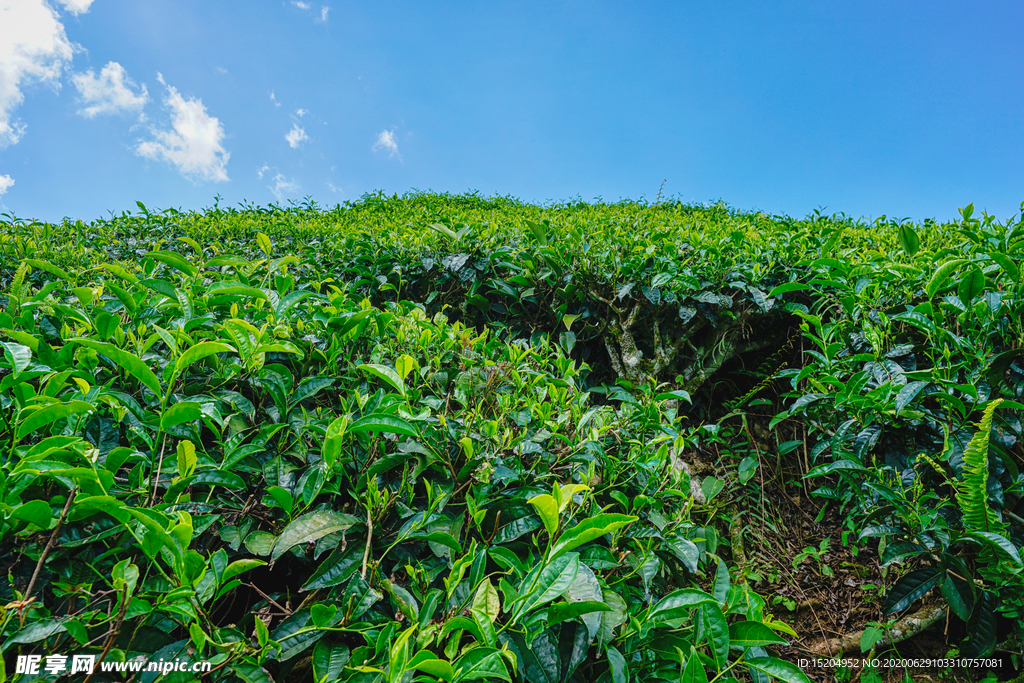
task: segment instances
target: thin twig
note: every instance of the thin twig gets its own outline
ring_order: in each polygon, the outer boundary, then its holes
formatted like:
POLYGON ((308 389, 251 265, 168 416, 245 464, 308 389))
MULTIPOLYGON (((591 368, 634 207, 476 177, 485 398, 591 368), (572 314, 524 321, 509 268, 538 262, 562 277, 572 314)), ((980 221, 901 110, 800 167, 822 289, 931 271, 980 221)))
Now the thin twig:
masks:
POLYGON ((258 587, 251 583, 242 583, 247 587, 251 588, 257 592, 266 600, 276 607, 287 616, 291 616, 292 610, 282 606, 265 593, 258 587))
POLYGON ((129 601, 128 587, 126 584, 122 598, 122 602, 114 628, 110 633, 106 643, 102 652, 99 656, 93 669, 83 683, 88 683, 93 677, 106 656, 112 647, 121 629, 129 601))
MULTIPOLYGON (((26 591, 24 599, 26 603, 31 601, 31 596, 37 580, 48 554, 52 547, 65 521, 71 505, 77 492, 77 487, 74 487, 69 494, 59 519, 51 534, 47 543, 38 561, 26 591)), ((24 611, 19 610, 20 621, 20 625, 24 627, 24 611)))
POLYGON ((148 503, 147 506, 151 505, 156 498, 157 490, 162 467, 162 460, 163 460, 167 437, 164 435, 158 460, 158 466, 154 480, 153 490, 148 503))
POLYGON ((369 555, 370 555, 373 532, 372 520, 370 507, 368 505, 367 510, 367 525, 368 533, 362 562, 361 573, 361 577, 365 582, 369 555))

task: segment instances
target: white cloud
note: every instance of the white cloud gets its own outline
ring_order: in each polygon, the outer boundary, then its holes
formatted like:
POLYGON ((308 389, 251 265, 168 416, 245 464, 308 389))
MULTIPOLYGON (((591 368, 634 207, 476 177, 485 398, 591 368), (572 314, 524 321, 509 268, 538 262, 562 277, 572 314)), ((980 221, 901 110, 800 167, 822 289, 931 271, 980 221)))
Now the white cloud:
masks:
POLYGON ((17 143, 26 127, 12 118, 12 113, 24 100, 22 87, 32 82, 46 83, 59 90, 63 65, 73 57, 73 47, 54 11, 41 0, 8 0, 0 4, 0 148, 17 143))
POLYGON ((0 196, 4 195, 10 187, 14 185, 15 181, 8 175, 0 175, 0 196))
POLYGON ((397 156, 401 158, 393 131, 384 130, 379 135, 371 150, 375 151, 384 150, 388 152, 389 157, 397 156))
POLYGON ((268 187, 272 191, 276 198, 280 201, 286 198, 295 198, 301 190, 301 186, 293 180, 289 180, 282 173, 277 173, 274 178, 274 185, 268 187))
POLYGON ((262 179, 264 175, 270 168, 267 164, 265 164, 259 169, 257 169, 258 177, 260 179, 262 179))
POLYGON ((59 0, 66 10, 77 15, 88 11, 94 0, 59 0))
POLYGON ((325 182, 327 186, 331 191, 331 192, 336 194, 340 193, 344 194, 342 188, 336 186, 330 181, 325 182))
POLYGON ((301 146, 302 143, 309 140, 309 136, 305 132, 304 128, 299 127, 298 124, 293 124, 292 129, 286 134, 285 138, 288 142, 292 149, 296 149, 301 146))
POLYGON ((323 23, 327 21, 330 8, 329 6, 321 6, 321 13, 320 17, 317 21, 320 23, 323 23))
POLYGON ((296 115, 300 117, 300 118, 304 116, 309 111, 302 108, 301 108, 296 111, 296 115))
POLYGON ((270 93, 270 99, 274 104, 275 106, 280 107, 281 103, 277 101, 274 91, 272 90, 270 93))
POLYGON ((217 66, 216 69, 217 72, 222 75, 228 75, 229 71, 225 68, 221 66, 217 66))
POLYGON ((292 4, 296 7, 303 10, 309 10, 311 7, 310 3, 299 0, 292 0, 292 4))
POLYGON ((72 82, 78 90, 86 107, 77 113, 90 118, 102 113, 112 113, 122 110, 140 110, 148 100, 148 92, 145 85, 141 85, 141 92, 137 93, 132 90, 140 88, 127 74, 124 68, 118 62, 109 62, 97 76, 91 69, 84 73, 77 74, 72 77, 72 82))
POLYGON ((174 87, 167 85, 162 76, 158 74, 159 81, 167 87, 168 93, 164 104, 172 113, 172 130, 152 130, 155 140, 141 141, 136 149, 137 154, 151 159, 167 161, 177 167, 184 175, 217 182, 229 180, 226 169, 230 154, 221 146, 225 131, 218 119, 207 114, 206 109, 199 98, 184 99, 174 87))

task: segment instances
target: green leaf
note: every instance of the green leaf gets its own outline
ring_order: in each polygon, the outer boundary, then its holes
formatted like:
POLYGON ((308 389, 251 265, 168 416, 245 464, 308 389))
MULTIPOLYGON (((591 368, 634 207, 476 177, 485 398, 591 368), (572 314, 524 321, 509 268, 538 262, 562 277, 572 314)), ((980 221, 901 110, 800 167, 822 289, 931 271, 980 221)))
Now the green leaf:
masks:
POLYGON ((586 601, 557 603, 548 607, 547 611, 548 615, 547 622, 549 626, 587 614, 609 612, 613 610, 603 602, 599 601, 585 600, 586 601))
POLYGON ((810 289, 809 285, 803 283, 793 282, 782 284, 774 288, 769 292, 768 297, 772 298, 782 294, 794 291, 801 291, 810 289))
POLYGON ((40 500, 33 500, 24 503, 14 508, 11 514, 12 518, 27 522, 43 529, 48 529, 53 518, 53 513, 50 506, 46 501, 40 500))
POLYGON ((898 234, 898 238, 902 249, 908 256, 913 257, 919 251, 920 245, 920 240, 914 229, 911 225, 904 224, 899 227, 898 234))
POLYGON ((434 223, 429 225, 430 228, 454 241, 458 241, 459 235, 446 226, 440 224, 434 223))
POLYGON ((985 277, 980 268, 974 265, 961 280, 958 286, 958 295, 962 303, 967 307, 984 291, 986 282, 985 277))
POLYGON ((18 430, 18 440, 20 441, 40 428, 53 422, 66 417, 91 411, 94 407, 88 403, 80 401, 73 401, 68 403, 60 403, 47 405, 31 412, 21 424, 18 430))
POLYGON ((597 637, 598 643, 605 646, 614 639, 614 629, 626 622, 627 614, 627 606, 623 598, 616 592, 603 588, 602 593, 605 605, 610 609, 600 615, 601 619, 597 637))
POLYGON ((302 515, 287 525, 274 544, 271 553, 272 560, 276 560, 295 545, 311 542, 330 534, 346 530, 362 520, 354 516, 334 511, 317 511, 302 515))
POLYGON ((33 267, 50 273, 62 279, 70 282, 74 282, 74 278, 65 271, 57 266, 42 260, 32 259, 23 259, 23 262, 28 264, 33 267))
POLYGON ((890 590, 885 602, 884 613, 889 614, 907 609, 916 600, 922 597, 937 584, 942 577, 941 571, 936 566, 913 571, 899 580, 890 590))
POLYGON ((499 615, 501 610, 500 598, 497 591, 489 579, 485 579, 479 586, 473 599, 472 605, 472 609, 477 610, 488 617, 491 623, 495 621, 499 615))
POLYGON ((719 670, 725 667, 727 663, 730 645, 730 637, 729 626, 721 609, 718 604, 701 604, 700 613, 705 635, 711 648, 711 652, 716 665, 719 670))
POLYGON ((1017 549, 1011 541, 1004 536, 998 533, 977 531, 978 532, 969 532, 966 536, 973 538, 982 540, 995 549, 1006 559, 1011 561, 1019 567, 1022 566, 1021 558, 1017 549))
POLYGON ((940 265, 926 286, 926 293, 929 299, 933 298, 936 294, 945 284, 954 270, 955 270, 968 261, 966 259, 958 258, 948 260, 940 265))
POLYGON ((197 463, 197 459, 195 446, 190 440, 183 440, 178 443, 177 448, 177 455, 178 475, 183 478, 191 476, 195 469, 197 463))
POLYGON ((159 261, 166 264, 188 276, 196 275, 199 271, 190 262, 175 252, 157 250, 151 251, 142 256, 142 260, 151 259, 159 261))
POLYGON ((455 672, 450 663, 444 660, 437 658, 434 654, 427 650, 422 650, 415 655, 406 665, 406 669, 422 671, 430 675, 445 681, 452 681, 455 677, 455 672))
POLYGON ((512 683, 500 652, 492 647, 477 647, 469 650, 455 661, 453 667, 456 673, 454 680, 457 683, 476 680, 500 680, 512 683))
POLYGON ((383 380, 403 396, 405 396, 405 386, 403 380, 394 369, 380 364, 363 364, 356 367, 360 370, 383 380))
POLYGON ((629 674, 627 662, 621 653, 614 647, 607 647, 607 654, 613 683, 629 683, 629 674))
POLYGON ((551 549, 550 557, 554 558, 570 550, 615 531, 636 521, 638 517, 615 513, 602 513, 585 520, 574 527, 563 532, 551 549))
POLYGON ((527 610, 535 609, 558 597, 573 584, 579 570, 579 556, 573 552, 555 559, 541 569, 535 584, 532 580, 534 573, 529 574, 521 585, 520 590, 531 587, 534 588, 529 594, 524 596, 527 610))
POLYGON ((762 623, 753 621, 743 621, 734 623, 729 626, 731 645, 743 648, 758 647, 769 645, 788 645, 787 641, 780 637, 770 628, 762 623))
POLYGON ((32 350, 30 347, 20 344, 8 342, 0 342, 0 346, 4 347, 4 355, 12 369, 14 377, 18 376, 30 365, 32 356, 32 350))
POLYGON ((697 589, 680 589, 661 599, 649 612, 647 616, 647 621, 655 625, 680 618, 689 614, 692 609, 701 605, 717 602, 714 597, 697 589))
POLYGON ((67 341, 77 343, 92 349, 108 357, 116 364, 135 378, 157 396, 161 396, 161 387, 158 379, 149 366, 136 356, 112 344, 83 338, 74 338, 67 341))
POLYGON ((903 408, 917 397, 924 388, 930 384, 930 382, 918 381, 911 381, 904 385, 900 390, 895 400, 896 415, 898 416, 903 408))
POLYGON ((989 475, 988 452, 994 412, 1004 400, 997 399, 990 402, 986 407, 976 433, 963 453, 963 480, 956 485, 956 497, 962 509, 964 525, 968 530, 990 532, 1000 526, 995 512, 991 510, 988 504, 988 483, 989 475))
POLYGON ((179 375, 183 370, 202 359, 220 352, 234 353, 237 354, 237 350, 232 346, 224 343, 211 341, 204 341, 194 345, 182 353, 177 360, 175 364, 174 375, 179 375))
POLYGON ((548 242, 547 238, 546 227, 545 225, 537 223, 527 220, 526 222, 527 226, 533 235, 536 241, 542 246, 546 246, 548 242))
POLYGON ((529 499, 528 503, 534 506, 544 525, 550 536, 553 536, 557 530, 559 517, 558 505, 554 498, 548 494, 540 494, 529 499))
POLYGON ((222 577, 222 584, 226 584, 232 578, 243 573, 267 564, 264 560, 250 558, 232 561, 224 570, 222 577))
POLYGON ((785 683, 811 683, 811 680, 794 664, 772 657, 759 657, 745 660, 745 664, 752 669, 763 673, 773 677, 785 683))
POLYGON ((1019 281, 1020 273, 1018 267, 1010 256, 999 252, 989 252, 989 256, 996 262, 1012 281, 1019 281))
POLYGON ((716 571, 716 577, 713 586, 713 596, 720 604, 724 605, 727 601, 730 585, 730 577, 728 569, 724 561, 719 560, 716 571))
POLYGON ((696 649, 691 646, 690 653, 681 677, 681 683, 708 683, 708 678, 704 666, 696 649))
POLYGON ((350 658, 350 648, 342 643, 335 643, 326 638, 318 641, 313 650, 312 663, 315 681, 330 680, 338 679, 342 671, 350 658))
POLYGON ((287 490, 279 486, 269 486, 267 491, 279 506, 285 510, 286 514, 290 516, 293 508, 294 502, 292 494, 287 490))
POLYGON ((391 433, 409 436, 418 436, 418 433, 412 425, 403 419, 391 415, 381 414, 371 414, 361 418, 348 426, 347 431, 352 432, 391 433))
POLYGON ((202 414, 200 404, 189 401, 184 401, 175 404, 166 409, 161 416, 160 427, 161 431, 165 431, 170 428, 180 424, 193 421, 201 418, 202 414))

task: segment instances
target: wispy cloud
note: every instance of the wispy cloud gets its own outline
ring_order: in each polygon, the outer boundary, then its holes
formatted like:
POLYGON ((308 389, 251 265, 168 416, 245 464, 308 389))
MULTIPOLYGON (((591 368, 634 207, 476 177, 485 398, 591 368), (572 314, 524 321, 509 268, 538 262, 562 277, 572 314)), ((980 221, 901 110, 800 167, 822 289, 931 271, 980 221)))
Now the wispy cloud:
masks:
POLYGON ((124 68, 118 62, 109 62, 101 71, 98 77, 91 69, 84 73, 77 74, 72 77, 72 82, 79 92, 86 107, 77 112, 87 118, 92 118, 101 113, 112 113, 122 110, 141 110, 148 100, 148 92, 144 84, 139 92, 134 91, 140 88, 127 74, 124 68))
POLYGON ((292 129, 286 134, 285 138, 288 142, 291 148, 296 149, 300 147, 302 143, 309 140, 309 138, 304 129, 297 124, 293 124, 292 129))
POLYGON ((274 185, 268 187, 279 201, 289 198, 296 198, 301 190, 301 186, 293 180, 287 179, 282 173, 277 173, 274 178, 274 185))
POLYGON ((94 0, 60 0, 60 4, 64 6, 66 10, 76 15, 87 12, 94 0))
POLYGON ((73 57, 73 47, 67 38, 64 28, 54 11, 42 0, 21 0, 0 5, 0 124, 0 148, 17 143, 23 134, 26 127, 11 116, 24 99, 22 87, 32 82, 46 83, 55 89, 60 89, 60 79, 65 63, 73 57))
POLYGON ((296 115, 301 118, 302 117, 309 112, 308 111, 308 110, 301 108, 297 110, 296 111, 296 115))
POLYGON ((397 143, 393 131, 385 130, 379 134, 375 143, 372 148, 373 151, 379 151, 383 150, 387 152, 389 157, 397 156, 401 159, 397 143))
POLYGON ((270 169, 269 165, 265 164, 261 167, 262 168, 257 169, 258 177, 260 179, 262 179, 265 173, 270 170, 270 169))
POLYGON ((0 196, 4 195, 10 187, 14 185, 15 181, 8 175, 0 175, 0 196))
POLYGON ((166 86, 168 93, 164 103, 172 115, 172 130, 152 130, 155 139, 138 143, 136 151, 139 155, 156 160, 166 161, 177 167, 182 174, 188 177, 217 182, 229 180, 226 169, 230 154, 221 146, 225 131, 218 119, 209 115, 201 100, 195 98, 185 99, 158 74, 159 81, 166 86))
POLYGON ((317 21, 320 23, 324 23, 327 21, 330 8, 329 6, 321 6, 321 13, 319 18, 317 21))
POLYGON ((280 107, 281 103, 277 101, 277 99, 273 90, 270 93, 269 97, 272 102, 273 102, 275 106, 280 107))
POLYGON ((228 75, 229 71, 225 68, 221 66, 217 66, 216 69, 217 72, 222 75, 228 75))

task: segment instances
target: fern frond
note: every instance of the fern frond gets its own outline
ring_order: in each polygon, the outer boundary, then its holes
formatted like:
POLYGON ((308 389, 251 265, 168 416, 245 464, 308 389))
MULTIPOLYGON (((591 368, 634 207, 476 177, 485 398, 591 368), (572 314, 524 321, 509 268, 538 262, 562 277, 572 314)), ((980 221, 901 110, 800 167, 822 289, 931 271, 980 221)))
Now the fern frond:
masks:
POLYGON ((973 531, 990 532, 997 531, 1003 526, 998 516, 988 505, 988 497, 987 484, 989 475, 988 456, 989 445, 994 411, 1004 399, 996 399, 986 406, 977 431, 963 454, 963 479, 958 486, 957 499, 961 507, 965 529, 973 531))

